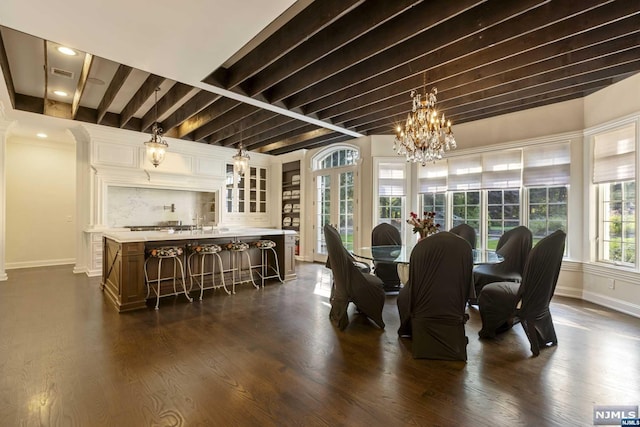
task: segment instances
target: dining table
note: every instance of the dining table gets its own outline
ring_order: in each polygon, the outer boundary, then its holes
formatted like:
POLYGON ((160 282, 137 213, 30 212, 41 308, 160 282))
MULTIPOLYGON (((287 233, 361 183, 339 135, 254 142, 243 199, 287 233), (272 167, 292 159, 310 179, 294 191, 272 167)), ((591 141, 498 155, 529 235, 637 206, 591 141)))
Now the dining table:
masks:
MULTIPOLYGON (((406 284, 409 277, 409 265, 411 253, 413 249, 418 242, 399 245, 386 245, 361 247, 353 249, 350 253, 355 257, 375 262, 389 263, 396 264, 399 278, 402 284, 406 284)), ((472 249, 473 261, 473 265, 488 264, 495 264, 504 261, 503 256, 492 250, 482 249, 472 249)), ((470 285, 470 298, 475 298, 475 293, 473 284, 470 285)))

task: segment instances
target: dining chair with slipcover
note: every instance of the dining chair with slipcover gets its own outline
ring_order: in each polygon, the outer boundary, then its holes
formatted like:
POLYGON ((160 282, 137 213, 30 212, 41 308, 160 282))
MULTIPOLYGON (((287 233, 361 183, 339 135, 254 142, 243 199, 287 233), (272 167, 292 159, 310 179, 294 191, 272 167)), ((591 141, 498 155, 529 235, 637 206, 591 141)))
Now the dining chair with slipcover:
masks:
MULTIPOLYGON (((401 286, 401 281, 398 274, 396 263, 374 261, 374 274, 382 280, 384 284, 384 291, 389 292, 398 291, 401 286)), ((372 246, 398 246, 402 245, 401 235, 398 229, 392 225, 387 223, 382 223, 373 228, 371 239, 372 246)))
POLYGON ((475 229, 466 223, 462 223, 454 227, 449 230, 450 232, 459 236, 463 238, 468 241, 472 248, 472 249, 476 249, 476 234, 475 229))
POLYGON ((419 358, 466 361, 468 340, 465 334, 465 324, 468 317, 465 312, 470 287, 473 261, 472 249, 468 242, 453 233, 442 231, 419 241, 411 253, 409 266, 410 272, 408 281, 398 294, 397 303, 401 322, 398 333, 401 337, 410 337, 412 341, 413 358, 419 358))
POLYGON ((505 232, 500 238, 495 251, 504 258, 504 261, 496 264, 488 264, 478 265, 473 268, 473 279, 475 294, 472 298, 478 296, 484 286, 490 283, 507 281, 520 282, 522 279, 523 270, 532 245, 532 233, 526 226, 519 226, 505 232))
POLYGON ((353 258, 344 246, 339 234, 335 228, 327 224, 324 228, 324 235, 327 248, 329 265, 333 275, 333 280, 330 299, 331 306, 330 319, 340 330, 344 330, 349 324, 348 309, 349 303, 353 302, 359 312, 365 315, 383 330, 385 326, 382 316, 382 312, 385 301, 385 293, 383 289, 383 282, 375 275, 363 272, 354 262, 353 258))
POLYGON ((478 298, 480 315, 482 320, 482 328, 479 333, 480 338, 491 338, 511 328, 514 324, 521 323, 530 343, 532 353, 537 356, 541 348, 557 344, 557 338, 553 324, 549 306, 555 290, 563 258, 566 235, 563 231, 558 230, 539 241, 530 253, 525 267, 521 283, 509 282, 498 282, 489 284, 483 288, 478 298))

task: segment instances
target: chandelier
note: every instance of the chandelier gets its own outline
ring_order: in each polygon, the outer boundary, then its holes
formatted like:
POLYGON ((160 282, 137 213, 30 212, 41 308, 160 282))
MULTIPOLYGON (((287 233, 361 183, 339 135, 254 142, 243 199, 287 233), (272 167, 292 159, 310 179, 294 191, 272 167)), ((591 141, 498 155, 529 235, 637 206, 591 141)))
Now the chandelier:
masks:
POLYGON ((146 146, 147 156, 155 168, 164 160, 168 146, 168 144, 162 137, 162 128, 158 125, 157 102, 157 94, 160 88, 155 88, 155 121, 152 126, 152 132, 151 139, 143 144, 146 146))
POLYGON ((237 154, 233 156, 234 164, 234 172, 240 177, 244 176, 248 168, 248 163, 250 159, 247 150, 243 148, 243 144, 240 141, 237 154))
POLYGON ((445 152, 456 148, 456 142, 451 129, 451 122, 446 120, 444 113, 440 116, 436 108, 437 96, 437 89, 433 87, 430 93, 426 94, 426 76, 425 74, 424 95, 412 90, 410 95, 412 99, 412 110, 408 115, 404 127, 399 125, 396 130, 396 136, 394 140, 394 151, 399 155, 405 155, 408 162, 421 163, 423 167, 429 162, 434 162, 442 158, 445 152))

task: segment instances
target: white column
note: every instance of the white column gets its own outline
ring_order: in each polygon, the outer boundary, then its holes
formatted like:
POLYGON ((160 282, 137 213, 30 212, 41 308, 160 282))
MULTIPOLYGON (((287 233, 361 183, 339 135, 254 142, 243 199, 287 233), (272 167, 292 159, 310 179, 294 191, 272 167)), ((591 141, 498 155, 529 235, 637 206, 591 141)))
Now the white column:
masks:
POLYGON ((5 268, 5 256, 6 252, 5 248, 6 242, 6 154, 6 144, 8 131, 12 122, 5 120, 3 103, 0 101, 0 281, 6 281, 8 278, 5 268))

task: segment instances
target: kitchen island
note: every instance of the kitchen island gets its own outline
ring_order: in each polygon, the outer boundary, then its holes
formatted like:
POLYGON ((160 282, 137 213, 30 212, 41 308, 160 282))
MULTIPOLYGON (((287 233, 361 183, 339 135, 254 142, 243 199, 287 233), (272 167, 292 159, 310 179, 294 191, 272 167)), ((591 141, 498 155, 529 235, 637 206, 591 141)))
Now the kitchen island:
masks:
MULTIPOLYGON (((162 246, 183 246, 210 243, 222 244, 237 240, 249 242, 261 239, 269 239, 275 242, 281 278, 285 280, 295 279, 295 231, 261 228, 236 228, 203 231, 199 230, 189 231, 104 231, 103 236, 103 262, 101 286, 105 295, 114 305, 119 312, 128 311, 145 308, 147 294, 144 271, 145 249, 162 246)), ((225 269, 230 268, 223 259, 225 269)))

